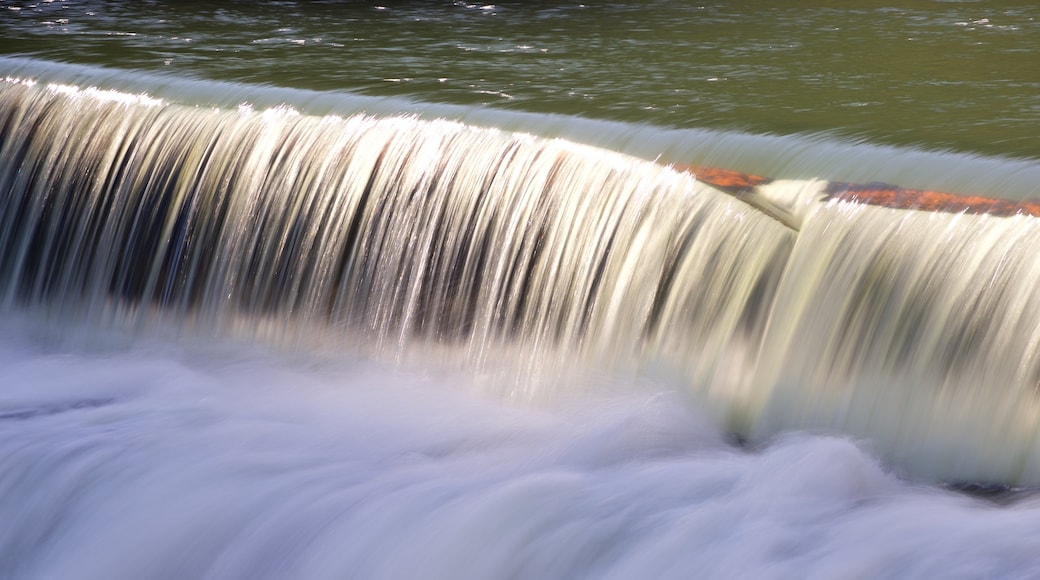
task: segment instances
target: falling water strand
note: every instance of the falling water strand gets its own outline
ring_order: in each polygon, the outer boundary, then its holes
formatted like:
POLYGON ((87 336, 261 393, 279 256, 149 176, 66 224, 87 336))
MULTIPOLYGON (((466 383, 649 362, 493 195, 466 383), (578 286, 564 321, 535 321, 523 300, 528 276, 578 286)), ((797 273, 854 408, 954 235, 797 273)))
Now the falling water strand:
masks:
POLYGON ((696 180, 693 175, 609 151, 525 134, 406 117, 308 116, 286 107, 255 111, 191 107, 124 93, 8 80, 0 88, 0 302, 6 311, 33 312, 62 324, 75 319, 112 327, 241 337, 305 347, 354 348, 380 353, 422 352, 441 359, 494 367, 506 351, 531 369, 582 363, 676 376, 731 429, 757 441, 792 427, 835 431, 865 438, 885 457, 919 475, 961 481, 1039 482, 1040 311, 1037 218, 1027 215, 919 211, 862 204, 822 180, 753 182, 730 195, 696 180))
POLYGON ((580 356, 680 369, 693 383, 714 389, 736 382, 754 364, 759 336, 795 233, 740 201, 696 182, 692 176, 629 157, 560 140, 404 117, 312 117, 282 107, 263 111, 192 108, 114 93, 7 82, 0 93, 3 126, 0 222, 0 298, 7 308, 36 308, 103 322, 251 336, 284 341, 346 341, 391 353, 417 345, 452 347, 478 360, 502 345, 523 350, 539 361, 580 356))
POLYGON ((923 473, 968 481, 1040 481, 1040 451, 1037 447, 1040 371, 1040 268, 1034 253, 1040 245, 1040 225, 1035 218, 905 211, 842 202, 819 204, 805 219, 781 285, 764 340, 754 388, 756 404, 749 421, 759 438, 794 427, 843 432, 866 438, 896 464, 923 473))

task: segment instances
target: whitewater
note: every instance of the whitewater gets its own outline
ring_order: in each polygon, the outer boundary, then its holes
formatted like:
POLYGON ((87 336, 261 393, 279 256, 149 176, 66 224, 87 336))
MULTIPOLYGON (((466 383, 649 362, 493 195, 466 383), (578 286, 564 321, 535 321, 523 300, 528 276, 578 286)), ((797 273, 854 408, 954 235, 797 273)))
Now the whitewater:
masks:
POLYGON ((789 434, 753 450, 735 446, 720 428, 667 387, 603 379, 590 385, 614 394, 570 399, 539 407, 504 405, 498 399, 475 396, 465 377, 354 360, 318 364, 247 348, 195 348, 156 340, 121 348, 72 348, 7 332, 1 344, 0 454, 5 468, 0 478, 0 563, 8 578, 452 578, 925 577, 1031 577, 1039 571, 1040 505, 1030 496, 1015 499, 1012 507, 945 489, 909 483, 888 472, 874 455, 847 438, 789 434))

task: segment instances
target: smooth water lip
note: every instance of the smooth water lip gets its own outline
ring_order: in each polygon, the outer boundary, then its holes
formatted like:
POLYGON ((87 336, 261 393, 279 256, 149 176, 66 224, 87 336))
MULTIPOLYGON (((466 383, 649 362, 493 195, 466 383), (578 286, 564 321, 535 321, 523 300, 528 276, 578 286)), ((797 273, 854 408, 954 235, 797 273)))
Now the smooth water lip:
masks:
POLYGON ((92 66, 57 63, 26 57, 0 57, 0 73, 12 78, 86 86, 98 85, 116 90, 134 92, 189 105, 234 108, 246 103, 258 109, 288 104, 309 115, 347 115, 360 112, 376 115, 414 115, 425 119, 446 118, 474 125, 560 138, 617 151, 665 164, 707 165, 787 179, 825 179, 857 183, 880 181, 906 187, 1021 200, 1040 197, 1040 164, 1037 160, 985 156, 945 151, 872 144, 862 139, 826 133, 782 135, 767 135, 709 129, 681 129, 563 115, 501 110, 489 107, 426 103, 405 97, 376 97, 340 91, 323 91, 195 79, 160 73, 143 73, 92 66))

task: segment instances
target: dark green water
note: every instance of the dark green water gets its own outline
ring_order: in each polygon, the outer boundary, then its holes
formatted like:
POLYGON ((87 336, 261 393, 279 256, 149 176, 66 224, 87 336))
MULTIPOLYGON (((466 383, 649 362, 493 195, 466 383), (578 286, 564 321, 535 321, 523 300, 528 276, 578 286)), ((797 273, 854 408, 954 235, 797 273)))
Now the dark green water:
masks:
POLYGON ((778 134, 827 133, 887 145, 902 145, 1006 157, 1040 159, 1040 10, 1031 2, 911 1, 897 2, 588 2, 509 2, 492 4, 387 2, 225 2, 204 7, 192 2, 122 2, 108 1, 0 2, 0 54, 247 83, 411 98, 415 100, 577 116, 679 129, 704 128, 778 134))

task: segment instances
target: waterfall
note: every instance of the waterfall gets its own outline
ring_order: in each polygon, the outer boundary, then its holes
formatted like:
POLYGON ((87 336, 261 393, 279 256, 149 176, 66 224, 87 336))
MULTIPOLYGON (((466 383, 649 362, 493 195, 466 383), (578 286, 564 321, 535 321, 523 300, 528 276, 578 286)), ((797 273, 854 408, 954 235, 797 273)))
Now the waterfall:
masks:
POLYGON ((818 180, 740 182, 739 192, 692 173, 579 143, 451 121, 361 114, 314 116, 283 106, 259 110, 192 106, 137 94, 6 79, 0 91, 0 308, 64 321, 312 345, 356 348, 378 353, 443 349, 459 360, 480 363, 500 349, 519 352, 532 364, 580 364, 677 373, 692 394, 742 435, 758 441, 794 426, 867 438, 885 458, 926 477, 977 481, 1040 482, 1037 386, 1040 382, 1040 311, 1037 219, 1005 202, 998 213, 973 213, 943 197, 942 212, 873 205, 862 188, 818 180))
POLYGON ((195 108, 107 91, 8 82, 0 95, 3 119, 0 232, 1 299, 7 308, 42 308, 101 321, 188 327, 200 332, 238 332, 304 340, 345 340, 393 351, 415 344, 454 345, 476 357, 501 344, 550 357, 649 359, 683 367, 699 385, 715 384, 714 377, 752 366, 769 305, 794 236, 791 231, 742 202, 659 165, 573 143, 443 121, 428 122, 405 117, 311 117, 283 107, 262 111, 195 108))
POLYGON ((1004 217, 958 213, 903 211, 851 203, 820 204, 806 218, 790 258, 762 346, 763 356, 756 371, 761 405, 754 413, 754 428, 760 435, 797 426, 864 436, 900 464, 928 473, 955 471, 963 480, 982 481, 999 472, 1012 481, 1040 481, 1040 453, 1037 448, 1040 366, 1040 262, 1035 259, 1040 242, 1040 222, 1026 215, 1004 217))

